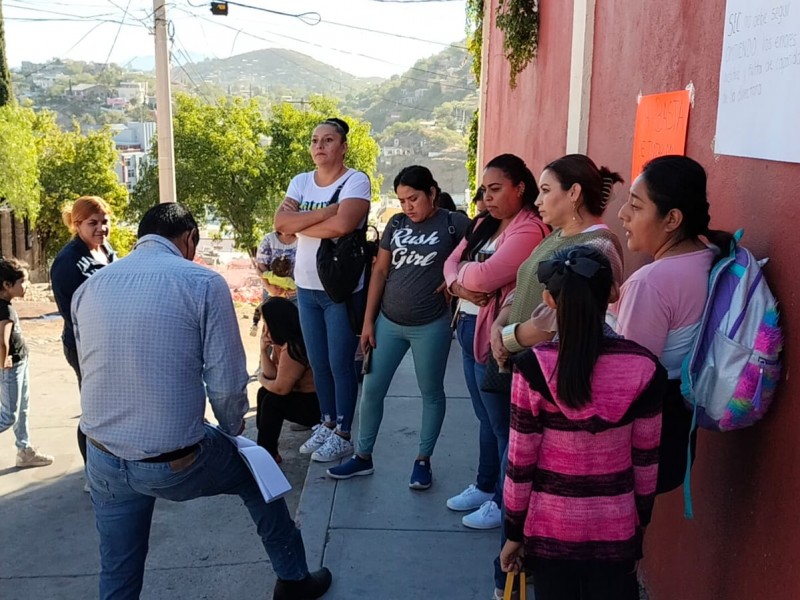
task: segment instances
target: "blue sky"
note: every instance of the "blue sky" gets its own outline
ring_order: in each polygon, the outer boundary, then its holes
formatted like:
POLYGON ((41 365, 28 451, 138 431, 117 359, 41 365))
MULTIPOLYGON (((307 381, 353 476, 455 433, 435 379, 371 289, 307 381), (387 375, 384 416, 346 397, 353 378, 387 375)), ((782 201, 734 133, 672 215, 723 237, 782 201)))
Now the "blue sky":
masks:
MULTIPOLYGON (((196 61, 201 57, 220 58, 268 47, 289 48, 309 55, 356 75, 387 77, 404 71, 417 60, 437 53, 450 43, 457 43, 465 37, 465 0, 443 0, 423 2, 388 2, 376 0, 241 0, 241 3, 292 14, 317 13, 322 21, 313 26, 294 18, 231 5, 229 17, 211 16, 208 3, 200 0, 171 0, 168 4, 168 15, 173 27, 176 53, 182 61, 185 52, 196 61), (348 25, 395 34, 374 33, 342 26, 348 25)), ((153 0, 3 0, 8 55, 11 66, 18 66, 23 61, 42 62, 54 57, 99 62, 111 61, 122 64, 133 58, 153 55, 153 39, 146 27, 152 23, 153 0)), ((314 14, 304 17, 310 21, 318 20, 314 14)))

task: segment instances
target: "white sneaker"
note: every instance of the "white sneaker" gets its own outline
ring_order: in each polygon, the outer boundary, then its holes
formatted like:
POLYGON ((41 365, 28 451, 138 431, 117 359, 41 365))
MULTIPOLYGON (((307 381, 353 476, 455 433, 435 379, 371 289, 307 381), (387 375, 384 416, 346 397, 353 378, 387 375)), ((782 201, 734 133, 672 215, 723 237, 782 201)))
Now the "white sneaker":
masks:
POLYGON ((502 515, 500 509, 494 501, 490 500, 483 503, 479 509, 474 512, 467 515, 462 518, 462 524, 469 528, 483 530, 495 529, 500 527, 502 523, 502 515))
POLYGON ((323 446, 329 437, 333 434, 333 430, 321 424, 314 427, 312 436, 300 447, 299 452, 301 454, 311 454, 323 446))
POLYGON ((16 458, 16 468, 29 468, 47 466, 53 463, 54 457, 40 452, 34 448, 29 447, 18 450, 16 458))
POLYGON ((312 454, 311 459, 317 462, 331 462, 354 454, 354 447, 351 441, 344 438, 339 435, 334 434, 329 436, 325 443, 316 451, 312 454))
POLYGON ((467 511, 472 511, 478 508, 484 503, 494 497, 493 493, 481 491, 475 484, 471 484, 459 494, 448 499, 446 503, 447 507, 451 510, 460 512, 467 511))

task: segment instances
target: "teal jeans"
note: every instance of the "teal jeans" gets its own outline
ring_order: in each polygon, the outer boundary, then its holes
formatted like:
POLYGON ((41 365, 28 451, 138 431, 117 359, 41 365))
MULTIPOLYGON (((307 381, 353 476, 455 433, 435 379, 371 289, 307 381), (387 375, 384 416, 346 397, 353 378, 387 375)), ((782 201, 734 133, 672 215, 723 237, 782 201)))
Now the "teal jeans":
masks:
POLYGON ((359 414, 358 452, 367 455, 372 454, 384 411, 384 399, 396 370, 410 347, 412 353, 417 381, 421 394, 423 407, 420 434, 419 455, 431 457, 441 429, 446 411, 446 400, 443 381, 452 337, 450 326, 450 317, 447 313, 432 323, 418 326, 403 326, 391 321, 381 313, 376 322, 375 328, 376 348, 372 350, 371 371, 364 377, 359 414))

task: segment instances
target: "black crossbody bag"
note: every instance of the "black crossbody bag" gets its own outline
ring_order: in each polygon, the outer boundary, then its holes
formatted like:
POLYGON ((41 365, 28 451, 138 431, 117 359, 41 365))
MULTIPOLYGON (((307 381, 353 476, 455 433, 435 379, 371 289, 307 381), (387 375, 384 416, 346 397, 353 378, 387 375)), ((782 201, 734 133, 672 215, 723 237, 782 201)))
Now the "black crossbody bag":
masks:
MULTIPOLYGON (((336 239, 322 239, 316 255, 316 263, 318 275, 325 291, 333 302, 340 303, 347 301, 352 295, 358 285, 366 266, 368 257, 366 236, 367 220, 365 217, 364 226, 336 239)), ((328 203, 330 205, 337 203, 342 190, 349 177, 339 185, 328 203)))

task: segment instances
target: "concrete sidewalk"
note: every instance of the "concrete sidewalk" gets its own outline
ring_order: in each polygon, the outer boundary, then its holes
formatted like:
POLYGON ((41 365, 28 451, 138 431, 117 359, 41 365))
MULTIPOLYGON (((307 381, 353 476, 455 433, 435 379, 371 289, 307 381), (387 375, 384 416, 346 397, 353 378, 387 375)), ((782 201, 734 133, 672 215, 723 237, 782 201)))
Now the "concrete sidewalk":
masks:
MULTIPOLYGON (((312 568, 324 561, 334 572, 334 586, 325 600, 386 600, 414 598, 481 600, 491 598, 491 562, 499 547, 499 532, 471 532, 460 524, 461 515, 447 510, 444 500, 474 481, 477 458, 477 425, 463 381, 459 346, 453 342, 447 374, 448 410, 442 435, 433 460, 434 484, 430 490, 416 493, 408 488, 408 479, 416 453, 421 407, 410 355, 403 362, 388 396, 385 418, 376 449, 376 474, 337 484, 324 476, 325 466, 311 463, 298 514, 312 568)), ((43 334, 44 324, 25 323, 31 354, 32 399, 31 408, 32 441, 57 458, 53 466, 19 471, 14 466, 13 432, 0 434, 0 600, 81 600, 97 597, 98 541, 89 495, 83 492, 83 470, 74 435, 80 409, 75 376, 64 360, 58 333, 43 334)), ((275 577, 248 513, 237 497, 214 497, 183 503, 158 502, 154 513, 142 600, 224 600, 236 598, 270 598, 275 577)), ((255 437, 253 416, 248 417, 248 436, 255 437)), ((255 347, 255 338, 247 338, 244 345, 255 347)))
POLYGON ((404 359, 387 396, 384 417, 374 456, 375 471, 374 475, 337 482, 326 477, 325 470, 329 465, 311 463, 298 512, 311 569, 323 564, 333 570, 334 586, 325 598, 335 600, 365 599, 384 600, 431 599, 490 600, 493 588, 492 561, 499 551, 500 530, 485 532, 470 530, 461 525, 461 514, 446 509, 445 500, 474 482, 478 456, 478 426, 464 382, 460 349, 455 341, 451 348, 445 386, 448 396, 447 416, 432 462, 434 484, 428 491, 414 491, 407 487, 417 449, 421 412, 421 403, 410 353, 404 359))

